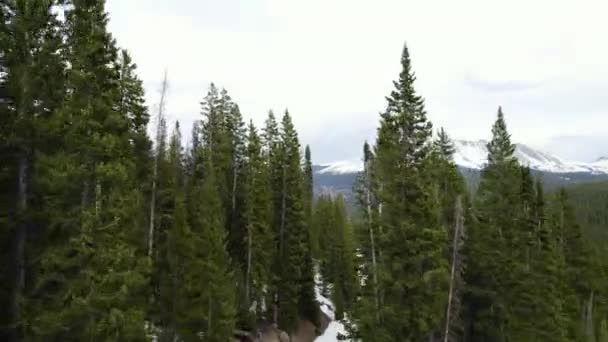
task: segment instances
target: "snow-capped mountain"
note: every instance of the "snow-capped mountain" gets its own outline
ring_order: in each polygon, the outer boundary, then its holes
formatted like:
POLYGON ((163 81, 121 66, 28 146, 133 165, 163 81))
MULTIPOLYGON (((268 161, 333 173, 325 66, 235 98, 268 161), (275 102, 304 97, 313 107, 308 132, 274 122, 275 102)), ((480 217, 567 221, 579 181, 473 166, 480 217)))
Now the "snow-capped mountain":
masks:
MULTIPOLYGON (((580 173, 603 174, 608 174, 608 158, 602 158, 594 162, 588 163, 567 161, 546 152, 536 149, 524 144, 516 144, 516 148, 515 155, 521 164, 528 166, 532 169, 543 172, 556 173, 580 173)), ((454 158, 457 165, 471 169, 481 169, 487 162, 487 140, 470 141, 458 140, 454 142, 456 150, 454 158)))
MULTIPOLYGON (((524 144, 516 144, 516 148, 515 155, 521 164, 529 166, 533 170, 550 173, 560 174, 583 173, 599 175, 608 175, 608 157, 601 158, 596 161, 589 163, 567 161, 546 152, 536 149, 524 144)), ((476 170, 482 169, 487 162, 487 141, 483 140, 472 141, 460 140, 455 140, 454 144, 456 151, 454 157, 456 164, 464 168, 476 170)), ((315 172, 320 175, 342 175, 356 173, 362 170, 363 165, 361 161, 341 161, 337 162, 320 165, 315 172)))
POLYGON ((334 175, 356 173, 363 169, 363 163, 359 161, 339 161, 332 163, 319 165, 319 170, 316 171, 316 173, 321 174, 329 174, 334 175))

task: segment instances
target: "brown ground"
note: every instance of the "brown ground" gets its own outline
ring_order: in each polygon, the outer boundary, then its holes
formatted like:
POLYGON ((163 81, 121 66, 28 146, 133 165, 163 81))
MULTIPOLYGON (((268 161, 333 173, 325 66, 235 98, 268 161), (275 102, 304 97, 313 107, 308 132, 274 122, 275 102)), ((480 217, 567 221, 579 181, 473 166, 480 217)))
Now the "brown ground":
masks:
MULTIPOLYGON (((292 336, 290 341, 288 337, 285 333, 273 328, 266 329, 263 333, 260 342, 313 342, 317 336, 317 332, 315 326, 309 321, 300 321, 300 323, 297 332, 292 336)), ((321 322, 320 333, 324 332, 331 320, 323 313, 321 316, 321 322)))

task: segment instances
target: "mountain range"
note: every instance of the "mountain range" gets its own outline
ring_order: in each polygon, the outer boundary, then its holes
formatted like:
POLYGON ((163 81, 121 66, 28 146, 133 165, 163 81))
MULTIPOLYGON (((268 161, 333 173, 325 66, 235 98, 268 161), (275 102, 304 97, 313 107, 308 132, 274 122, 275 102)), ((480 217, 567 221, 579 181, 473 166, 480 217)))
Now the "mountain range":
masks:
MULTIPOLYGON (((516 144, 515 156, 522 165, 529 166, 533 173, 544 181, 547 187, 552 188, 572 183, 588 181, 608 179, 608 156, 589 163, 568 161, 551 154, 524 144, 516 144)), ((340 192, 350 198, 352 187, 358 173, 363 169, 362 161, 338 161, 332 163, 328 163, 314 166, 315 190, 319 192, 340 192)), ((454 145, 455 149, 454 160, 472 188, 476 186, 480 171, 487 162, 487 141, 483 140, 470 141, 464 140, 455 140, 454 145)))

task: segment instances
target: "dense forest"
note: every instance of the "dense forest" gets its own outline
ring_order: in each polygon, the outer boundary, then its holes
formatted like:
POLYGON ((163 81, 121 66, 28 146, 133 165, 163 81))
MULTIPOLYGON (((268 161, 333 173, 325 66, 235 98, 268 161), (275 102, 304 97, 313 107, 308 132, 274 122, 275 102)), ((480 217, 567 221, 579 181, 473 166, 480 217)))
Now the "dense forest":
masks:
POLYGON ((167 121, 168 79, 165 75, 155 111, 149 110, 135 62, 110 34, 103 0, 5 0, 0 3, 0 276, 0 341, 229 341, 238 337, 245 340, 271 328, 296 337, 308 325, 319 336, 330 318, 320 308, 319 295, 332 299, 336 319, 344 322, 352 341, 608 341, 608 263, 606 256, 607 197, 604 183, 545 192, 542 181, 517 161, 501 107, 493 124, 487 164, 473 193, 453 161, 454 146, 444 128, 435 130, 427 117, 424 99, 415 89, 415 76, 407 46, 403 49, 400 72, 381 112, 374 144, 362 143, 363 169, 356 182, 352 210, 341 195, 313 193, 312 151, 300 141, 290 113, 286 110, 277 117, 271 110, 262 126, 247 121, 228 91, 211 83, 201 100, 200 116, 185 139, 179 123, 167 121))

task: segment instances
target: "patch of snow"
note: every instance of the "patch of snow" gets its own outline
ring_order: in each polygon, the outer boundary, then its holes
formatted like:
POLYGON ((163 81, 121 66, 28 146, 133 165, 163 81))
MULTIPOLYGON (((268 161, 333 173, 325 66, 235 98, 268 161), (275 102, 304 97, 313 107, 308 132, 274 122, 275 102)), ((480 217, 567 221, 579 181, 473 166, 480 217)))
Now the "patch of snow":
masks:
POLYGON ((348 339, 339 339, 338 336, 348 336, 347 332, 344 326, 341 322, 333 321, 329 324, 323 335, 320 336, 315 339, 316 342, 338 342, 351 341, 348 339))
POLYGON ((316 173, 321 174, 330 174, 334 175, 354 173, 360 172, 363 168, 362 162, 358 161, 338 161, 333 163, 325 164, 320 165, 323 168, 316 173))
POLYGON ((315 288, 316 300, 320 303, 320 308, 324 314, 332 320, 322 335, 318 336, 315 340, 315 342, 348 342, 352 340, 345 338, 348 334, 344 324, 340 321, 335 321, 335 309, 334 305, 330 299, 324 296, 322 292, 323 286, 322 280, 319 272, 316 272, 315 279, 316 284, 315 288), (343 338, 339 338, 340 335, 343 338))

